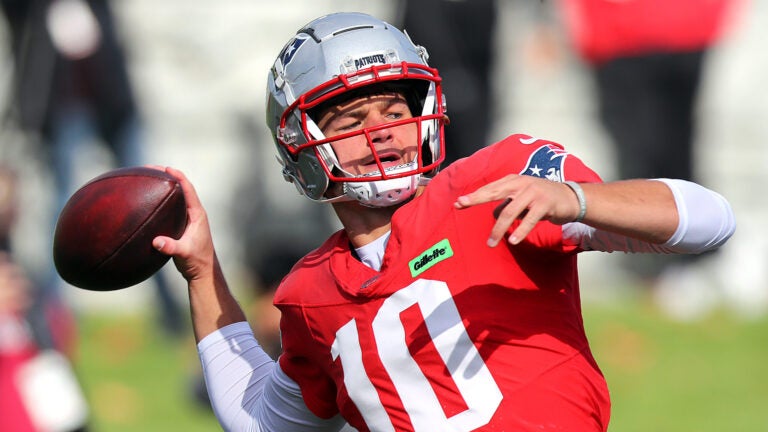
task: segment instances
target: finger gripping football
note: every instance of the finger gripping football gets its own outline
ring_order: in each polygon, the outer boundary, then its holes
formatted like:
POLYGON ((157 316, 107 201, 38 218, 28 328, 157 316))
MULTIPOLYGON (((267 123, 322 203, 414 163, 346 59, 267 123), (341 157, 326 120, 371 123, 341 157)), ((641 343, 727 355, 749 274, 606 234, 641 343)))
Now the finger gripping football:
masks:
POLYGON ((53 251, 54 264, 60 276, 67 282, 79 288, 98 291, 107 291, 120 289, 135 285, 147 279, 159 270, 170 259, 152 247, 152 240, 159 235, 180 239, 187 224, 186 204, 181 187, 175 178, 162 171, 141 167, 131 167, 110 171, 91 180, 73 194, 60 213, 54 234, 53 251))

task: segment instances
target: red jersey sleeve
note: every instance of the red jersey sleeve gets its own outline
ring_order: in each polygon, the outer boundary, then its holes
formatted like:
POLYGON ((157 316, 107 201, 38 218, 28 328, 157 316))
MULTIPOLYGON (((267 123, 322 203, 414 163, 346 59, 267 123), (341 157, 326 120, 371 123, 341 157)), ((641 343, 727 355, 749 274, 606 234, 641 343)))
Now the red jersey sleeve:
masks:
POLYGON ((312 335, 305 319, 302 307, 286 305, 280 308, 282 313, 280 326, 284 353, 279 357, 279 363, 284 372, 295 381, 301 384, 302 395, 306 405, 314 414, 321 418, 329 418, 339 413, 336 401, 337 390, 334 382, 327 372, 320 366, 326 363, 313 358, 319 354, 327 351, 324 346, 316 347, 318 343, 312 335))
POLYGON ((334 254, 346 253, 337 249, 348 242, 343 232, 337 232, 318 249, 310 253, 299 261, 281 283, 274 296, 274 304, 281 312, 280 328, 281 334, 282 353, 279 359, 280 368, 292 379, 301 385, 302 395, 307 406, 316 416, 323 418, 329 418, 339 413, 336 401, 337 389, 332 377, 326 368, 328 352, 325 340, 312 330, 318 325, 307 312, 307 307, 338 303, 336 283, 326 270, 329 261, 334 254))
MULTIPOLYGON (((515 134, 478 152, 472 157, 463 160, 447 171, 454 179, 476 179, 462 186, 465 193, 473 191, 481 186, 513 173, 549 179, 553 181, 562 182, 569 180, 583 183, 602 182, 601 177, 578 157, 566 151, 563 146, 552 141, 537 138, 522 134, 515 134)), ((523 242, 540 249, 547 249, 562 252, 573 252, 577 247, 562 242, 562 227, 545 221, 539 223, 523 242)), ((519 220, 510 227, 509 234, 518 226, 519 220)))

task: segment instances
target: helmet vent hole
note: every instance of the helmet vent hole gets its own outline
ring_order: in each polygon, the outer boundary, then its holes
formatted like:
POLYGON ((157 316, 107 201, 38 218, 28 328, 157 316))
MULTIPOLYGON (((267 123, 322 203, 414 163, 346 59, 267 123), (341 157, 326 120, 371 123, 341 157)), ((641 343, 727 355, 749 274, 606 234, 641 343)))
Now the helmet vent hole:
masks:
POLYGON ((364 29, 371 29, 374 27, 369 25, 365 25, 363 26, 355 26, 343 29, 340 30, 333 33, 334 37, 335 36, 351 31, 359 30, 364 29))

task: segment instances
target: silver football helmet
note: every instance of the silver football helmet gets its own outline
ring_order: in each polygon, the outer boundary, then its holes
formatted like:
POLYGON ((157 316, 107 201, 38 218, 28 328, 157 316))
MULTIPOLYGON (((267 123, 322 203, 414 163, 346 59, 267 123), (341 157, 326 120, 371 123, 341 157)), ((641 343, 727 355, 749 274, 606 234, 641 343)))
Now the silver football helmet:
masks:
POLYGON ((278 149, 278 159, 282 165, 285 179, 295 184, 299 192, 316 201, 356 200, 367 206, 382 207, 397 204, 411 197, 419 184, 428 181, 438 170, 444 154, 443 129, 446 118, 440 78, 436 69, 427 66, 427 50, 414 44, 406 34, 387 23, 362 13, 337 13, 318 18, 301 28, 280 52, 268 77, 267 123, 278 149), (343 170, 330 143, 340 137, 326 138, 313 117, 320 105, 360 91, 371 91, 369 86, 378 86, 387 91, 397 91, 407 99, 413 118, 361 130, 353 134, 366 136, 378 170, 364 175, 354 175, 343 170), (387 127, 396 127, 406 123, 417 125, 414 145, 418 147, 416 160, 385 169, 370 137, 371 132, 387 127))

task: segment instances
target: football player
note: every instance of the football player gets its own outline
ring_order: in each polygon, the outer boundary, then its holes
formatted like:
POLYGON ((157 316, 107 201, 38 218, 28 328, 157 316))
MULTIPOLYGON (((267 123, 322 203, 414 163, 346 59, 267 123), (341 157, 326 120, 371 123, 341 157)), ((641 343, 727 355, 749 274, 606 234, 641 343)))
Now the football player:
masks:
POLYGON ((360 13, 339 13, 321 17, 304 26, 283 48, 268 75, 267 123, 273 133, 284 176, 308 199, 331 204, 344 228, 298 262, 279 287, 273 301, 281 312, 282 353, 276 363, 261 349, 228 286, 216 257, 204 208, 183 172, 166 167, 182 184, 189 207, 189 227, 179 240, 158 236, 153 245, 172 257, 188 285, 195 333, 213 407, 225 430, 296 431, 336 431, 348 424, 361 431, 538 431, 543 430, 606 431, 611 407, 606 382, 591 353, 582 320, 576 255, 589 250, 658 253, 698 253, 720 247, 732 234, 736 226, 730 205, 721 195, 691 182, 669 179, 642 179, 608 183, 558 143, 526 135, 512 135, 438 171, 443 157, 446 107, 438 71, 427 64, 427 52, 390 24, 360 13))

